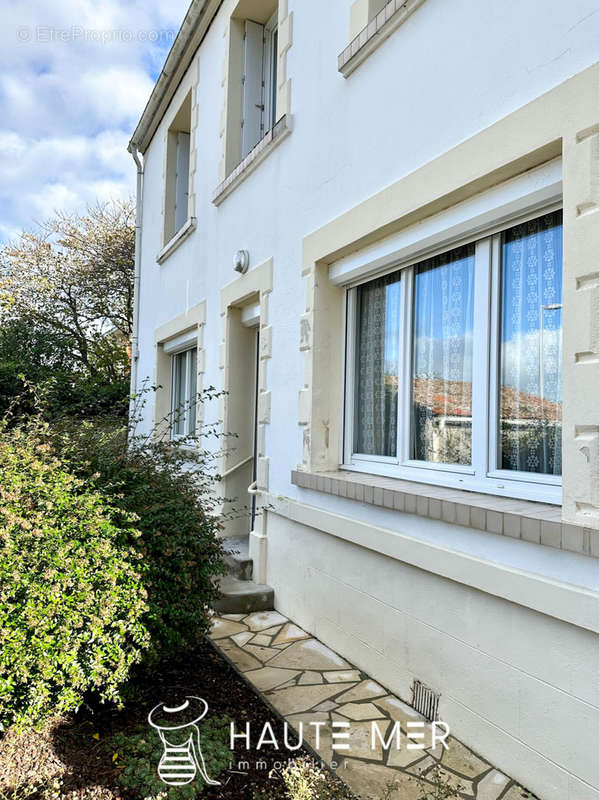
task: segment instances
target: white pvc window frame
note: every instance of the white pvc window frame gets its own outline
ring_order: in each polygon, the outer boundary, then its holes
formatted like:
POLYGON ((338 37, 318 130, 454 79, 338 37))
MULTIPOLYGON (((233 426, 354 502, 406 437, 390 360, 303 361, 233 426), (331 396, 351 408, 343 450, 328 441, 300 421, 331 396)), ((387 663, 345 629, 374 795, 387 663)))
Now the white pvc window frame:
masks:
POLYGON ((168 351, 171 359, 171 440, 182 439, 196 434, 197 424, 197 338, 192 340, 188 337, 180 337, 181 344, 179 348, 174 347, 168 351), (182 402, 175 408, 177 371, 177 359, 183 359, 185 374, 184 398, 182 402), (196 356, 195 394, 193 390, 192 368, 194 352, 196 356), (183 421, 183 431, 175 432, 175 420, 183 421))
POLYGON ((551 203, 545 202, 503 221, 483 234, 465 236, 432 249, 419 252, 418 258, 391 264, 386 269, 373 272, 365 269, 364 277, 346 285, 344 419, 344 432, 341 459, 342 468, 408 480, 530 500, 561 504, 561 476, 513 471, 498 468, 500 325, 501 232, 511 227, 562 208, 561 198, 551 203), (419 461, 410 458, 410 445, 414 285, 414 267, 424 260, 472 242, 475 244, 472 415, 472 464, 467 466, 419 461), (353 452, 354 434, 356 308, 357 287, 379 276, 401 270, 401 317, 399 339, 398 413, 396 457, 376 456, 353 452))

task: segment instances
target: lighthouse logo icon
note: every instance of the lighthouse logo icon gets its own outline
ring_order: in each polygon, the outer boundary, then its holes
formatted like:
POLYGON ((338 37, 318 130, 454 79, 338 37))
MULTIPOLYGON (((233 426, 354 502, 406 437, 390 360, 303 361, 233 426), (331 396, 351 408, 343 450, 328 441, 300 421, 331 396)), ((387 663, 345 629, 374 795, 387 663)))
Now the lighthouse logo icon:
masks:
POLYGON ((201 746, 199 723, 207 714, 208 708, 206 701, 198 697, 188 696, 180 706, 169 707, 161 703, 154 707, 148 714, 148 723, 157 730, 163 745, 163 751, 158 767, 158 775, 163 782, 170 786, 180 786, 192 783, 198 772, 207 785, 221 785, 208 776, 201 746))

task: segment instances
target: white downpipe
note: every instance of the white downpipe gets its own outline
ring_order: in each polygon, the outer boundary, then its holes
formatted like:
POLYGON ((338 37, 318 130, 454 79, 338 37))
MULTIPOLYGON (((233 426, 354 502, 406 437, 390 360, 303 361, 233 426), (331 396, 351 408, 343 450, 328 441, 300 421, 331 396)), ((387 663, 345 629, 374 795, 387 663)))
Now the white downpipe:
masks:
POLYGON ((137 392, 137 387, 139 352, 140 279, 141 267, 143 200, 143 178, 144 174, 142 162, 135 144, 129 143, 128 150, 134 159, 137 169, 136 200, 135 235, 134 293, 133 302, 133 328, 131 344, 131 366, 130 401, 129 414, 131 418, 135 408, 135 401, 134 396, 137 392))

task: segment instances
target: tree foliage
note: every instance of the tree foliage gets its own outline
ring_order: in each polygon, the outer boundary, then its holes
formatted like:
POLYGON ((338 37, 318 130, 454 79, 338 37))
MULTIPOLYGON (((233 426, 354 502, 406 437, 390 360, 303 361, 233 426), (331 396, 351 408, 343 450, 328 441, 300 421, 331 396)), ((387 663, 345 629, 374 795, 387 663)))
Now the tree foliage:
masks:
POLYGON ((32 382, 52 376, 57 386, 57 405, 70 405, 89 414, 97 404, 96 394, 107 395, 111 404, 118 395, 125 410, 133 319, 134 207, 132 201, 115 201, 88 208, 85 214, 58 213, 36 232, 23 233, 18 240, 0 250, 0 400, 14 392, 20 372, 32 382))

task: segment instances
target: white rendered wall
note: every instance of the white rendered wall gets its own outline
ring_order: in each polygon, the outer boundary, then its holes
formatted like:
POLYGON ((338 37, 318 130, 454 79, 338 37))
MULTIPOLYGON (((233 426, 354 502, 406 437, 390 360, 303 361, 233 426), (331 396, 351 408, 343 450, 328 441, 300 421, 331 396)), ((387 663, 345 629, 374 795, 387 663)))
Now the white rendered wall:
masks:
POLYGON ((597 800, 599 796, 599 765, 595 756, 599 727, 599 676, 595 665, 599 662, 599 638, 596 634, 368 550, 270 513, 268 517, 268 583, 275 588, 276 607, 408 702, 414 677, 441 692, 440 717, 449 722, 453 734, 546 800, 597 800))
MULTIPOLYGON (((266 438, 271 467, 271 490, 294 495, 288 475, 300 458, 300 430, 290 423, 289 409, 297 406, 297 392, 303 381, 303 364, 298 348, 299 316, 305 309, 300 263, 302 237, 368 196, 596 61, 599 56, 599 19, 593 0, 513 2, 429 0, 346 81, 336 70, 336 56, 347 43, 350 0, 288 0, 293 16, 293 43, 287 58, 288 75, 293 81, 291 105, 295 130, 218 209, 210 201, 218 182, 219 139, 225 16, 219 13, 199 51, 198 125, 197 130, 198 162, 195 177, 197 231, 159 267, 154 259, 161 247, 164 139, 168 117, 162 122, 145 156, 144 221, 142 243, 141 308, 139 380, 154 374, 154 329, 201 300, 207 300, 206 351, 206 382, 219 385, 218 354, 220 338, 219 289, 233 279, 232 254, 239 248, 249 249, 252 265, 274 256, 275 273, 270 312, 273 329, 273 356, 269 372, 273 416, 266 438)), ((174 110, 183 99, 195 75, 195 61, 172 104, 174 110)))

